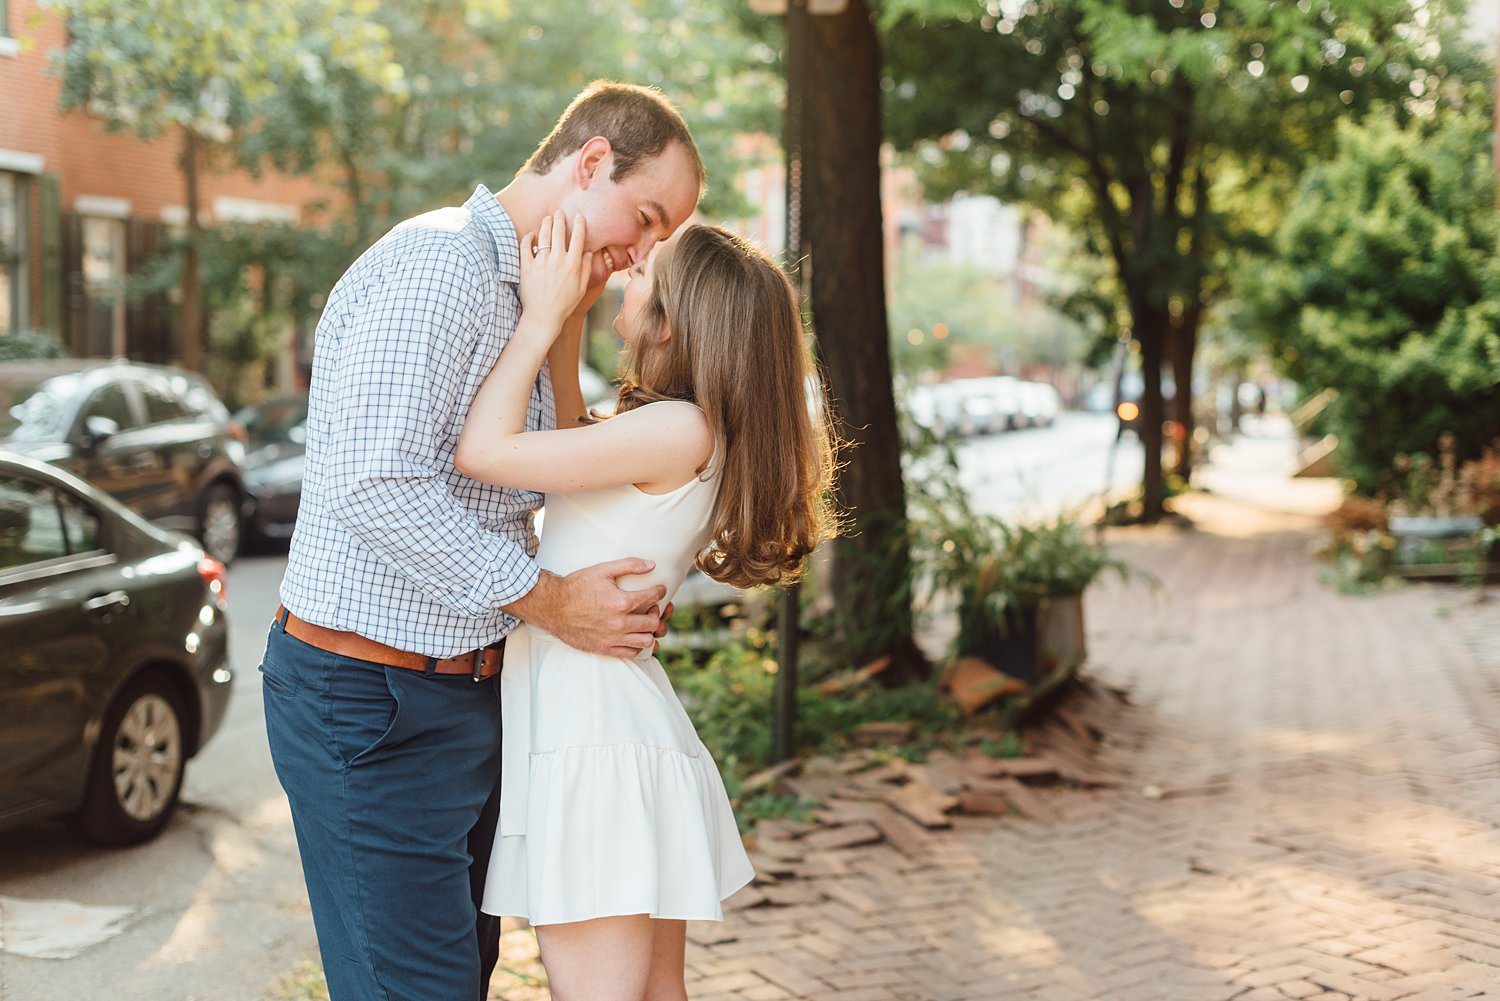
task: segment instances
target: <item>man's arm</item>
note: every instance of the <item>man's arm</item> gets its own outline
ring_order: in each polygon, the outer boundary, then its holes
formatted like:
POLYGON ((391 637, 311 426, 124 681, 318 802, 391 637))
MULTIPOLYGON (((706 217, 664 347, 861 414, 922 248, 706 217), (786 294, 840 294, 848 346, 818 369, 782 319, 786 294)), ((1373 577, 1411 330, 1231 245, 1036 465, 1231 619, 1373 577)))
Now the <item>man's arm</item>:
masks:
POLYGON ((329 465, 331 513, 351 533, 433 599, 469 617, 484 617, 498 607, 550 630, 574 646, 596 652, 628 656, 651 644, 660 622, 652 607, 664 597, 664 587, 626 593, 614 583, 616 577, 650 572, 648 561, 627 560, 585 569, 566 577, 544 576, 521 544, 488 530, 450 493, 437 442, 456 412, 483 309, 482 274, 456 247, 438 242, 389 264, 382 280, 365 288, 343 340, 330 396, 336 401, 330 420, 339 437, 329 465))
POLYGON ((522 545, 486 528, 450 493, 438 443, 457 407, 469 358, 482 316, 481 273, 456 245, 436 240, 388 263, 384 274, 356 293, 360 298, 341 341, 329 396, 334 402, 330 423, 338 437, 328 467, 332 514, 345 528, 430 597, 464 615, 477 618, 530 592, 540 572, 522 545))

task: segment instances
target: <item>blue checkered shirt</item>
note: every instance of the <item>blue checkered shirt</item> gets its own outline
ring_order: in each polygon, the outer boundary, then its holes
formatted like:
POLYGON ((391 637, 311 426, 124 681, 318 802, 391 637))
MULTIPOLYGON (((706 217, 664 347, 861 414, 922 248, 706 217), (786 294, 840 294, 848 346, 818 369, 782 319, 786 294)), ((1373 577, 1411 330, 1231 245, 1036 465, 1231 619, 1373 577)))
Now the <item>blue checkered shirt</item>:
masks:
MULTIPOLYGON (((452 656, 497 641, 517 623, 497 607, 527 594, 538 578, 533 514, 543 501, 539 493, 486 485, 455 472, 453 460, 457 439, 477 390, 515 328, 519 313, 519 243, 512 221, 494 196, 481 185, 463 206, 441 209, 401 223, 361 256, 333 288, 316 330, 301 503, 280 598, 289 610, 307 621, 433 657, 452 656)), ((527 429, 551 427, 554 420, 550 381, 544 368, 529 400, 527 429)))

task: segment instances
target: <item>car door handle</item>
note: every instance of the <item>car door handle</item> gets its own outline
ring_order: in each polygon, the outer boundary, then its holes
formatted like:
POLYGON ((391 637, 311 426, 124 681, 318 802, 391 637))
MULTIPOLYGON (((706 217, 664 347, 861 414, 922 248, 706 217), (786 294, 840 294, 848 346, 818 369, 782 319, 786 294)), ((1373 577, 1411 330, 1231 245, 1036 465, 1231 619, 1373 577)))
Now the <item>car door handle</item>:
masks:
POLYGON ((83 602, 82 610, 87 613, 97 613, 109 610, 116 606, 121 608, 128 607, 130 603, 130 597, 128 593, 122 590, 117 590, 93 597, 83 602))

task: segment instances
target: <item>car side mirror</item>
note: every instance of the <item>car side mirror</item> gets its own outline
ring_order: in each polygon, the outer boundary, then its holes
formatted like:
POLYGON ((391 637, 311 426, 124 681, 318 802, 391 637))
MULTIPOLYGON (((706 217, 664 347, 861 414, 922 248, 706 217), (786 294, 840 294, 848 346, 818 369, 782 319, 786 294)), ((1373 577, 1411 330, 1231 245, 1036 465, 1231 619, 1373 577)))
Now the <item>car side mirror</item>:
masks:
POLYGON ((84 422, 85 443, 91 450, 106 439, 119 433, 120 429, 119 424, 112 419, 96 415, 87 417, 84 422))

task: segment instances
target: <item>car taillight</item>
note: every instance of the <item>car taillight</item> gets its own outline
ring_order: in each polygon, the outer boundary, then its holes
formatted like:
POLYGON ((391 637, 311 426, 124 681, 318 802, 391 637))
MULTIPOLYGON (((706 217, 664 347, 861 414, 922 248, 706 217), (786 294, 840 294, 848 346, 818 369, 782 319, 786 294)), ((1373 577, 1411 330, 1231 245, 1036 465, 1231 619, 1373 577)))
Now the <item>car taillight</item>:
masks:
POLYGON ((248 444, 248 433, 246 427, 241 423, 237 421, 229 421, 226 426, 227 433, 242 444, 248 444))
POLYGON ((216 603, 221 610, 227 608, 227 571, 224 565, 218 561, 204 556, 198 564, 198 571, 203 580, 205 585, 213 596, 216 603))

